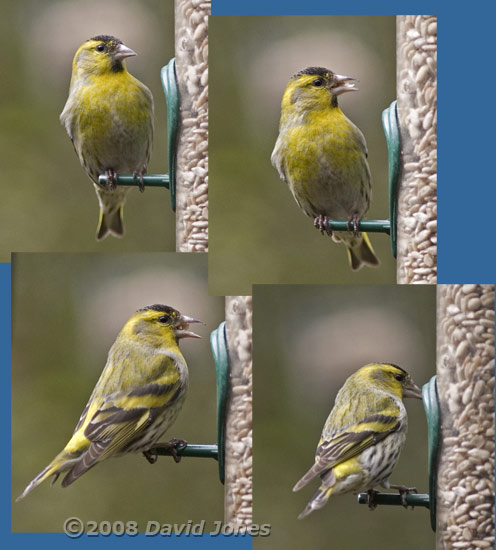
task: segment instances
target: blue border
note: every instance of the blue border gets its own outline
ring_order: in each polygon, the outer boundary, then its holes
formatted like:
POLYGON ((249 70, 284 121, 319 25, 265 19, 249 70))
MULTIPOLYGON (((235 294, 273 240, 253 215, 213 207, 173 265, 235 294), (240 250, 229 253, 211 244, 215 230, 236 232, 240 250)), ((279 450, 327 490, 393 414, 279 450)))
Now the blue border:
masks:
POLYGON ((3 393, 4 397, 1 401, 1 416, 4 420, 4 432, 8 438, 6 444, 8 451, 3 457, 2 462, 2 469, 4 473, 0 478, 3 500, 1 519, 2 531, 3 536, 0 539, 6 539, 6 534, 10 533, 11 511, 11 489, 10 485, 11 475, 11 369, 11 263, 0 263, 0 353, 2 369, 2 377, 6 384, 2 386, 6 389, 3 393))
POLYGON ((62 534, 10 534, 9 542, 24 545, 30 548, 41 548, 48 547, 52 550, 66 550, 70 544, 76 545, 111 548, 137 548, 135 545, 160 548, 171 548, 183 550, 196 549, 224 549, 233 548, 237 550, 250 550, 252 545, 250 536, 213 536, 209 535, 197 536, 158 536, 148 537, 143 534, 139 534, 135 536, 107 536, 89 537, 85 536, 75 539, 71 539, 62 534))

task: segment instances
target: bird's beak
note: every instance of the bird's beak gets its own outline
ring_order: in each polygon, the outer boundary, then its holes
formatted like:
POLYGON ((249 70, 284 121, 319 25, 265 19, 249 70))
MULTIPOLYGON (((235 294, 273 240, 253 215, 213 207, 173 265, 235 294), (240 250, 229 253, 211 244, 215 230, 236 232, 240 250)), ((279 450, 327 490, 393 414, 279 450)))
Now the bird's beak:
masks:
POLYGON ((409 397, 413 398, 422 399, 422 392, 420 388, 411 380, 404 386, 403 391, 403 397, 409 397))
POLYGON ((352 77, 334 74, 331 84, 330 89, 333 95, 337 96, 345 92, 354 91, 358 91, 356 84, 357 80, 352 77))
POLYGON ((121 60, 129 57, 138 55, 134 51, 123 44, 118 44, 112 56, 114 59, 121 60))
POLYGON ((191 331, 187 330, 189 328, 189 324, 198 323, 205 324, 201 321, 184 315, 181 315, 180 319, 180 323, 177 327, 175 332, 177 339, 183 338, 185 337, 200 338, 202 337, 191 331))

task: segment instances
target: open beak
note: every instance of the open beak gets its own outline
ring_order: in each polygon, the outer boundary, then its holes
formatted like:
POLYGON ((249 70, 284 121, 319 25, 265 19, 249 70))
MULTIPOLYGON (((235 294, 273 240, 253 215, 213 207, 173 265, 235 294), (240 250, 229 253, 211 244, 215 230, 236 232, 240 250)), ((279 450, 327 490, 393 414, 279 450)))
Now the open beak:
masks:
POLYGON ((330 89, 333 95, 339 95, 345 92, 354 91, 358 91, 356 84, 357 80, 355 78, 338 74, 334 74, 331 84, 331 88, 330 89))
POLYGON ((422 399, 422 392, 420 388, 411 380, 404 386, 403 391, 403 397, 409 397, 413 398, 422 399))
POLYGON ((193 332, 188 330, 190 324, 196 323, 205 324, 201 321, 181 314, 180 322, 175 331, 176 337, 178 339, 187 337, 198 338, 202 337, 193 332))
POLYGON ((138 54, 123 44, 118 44, 112 56, 115 59, 120 60, 124 59, 128 57, 135 56, 138 54))

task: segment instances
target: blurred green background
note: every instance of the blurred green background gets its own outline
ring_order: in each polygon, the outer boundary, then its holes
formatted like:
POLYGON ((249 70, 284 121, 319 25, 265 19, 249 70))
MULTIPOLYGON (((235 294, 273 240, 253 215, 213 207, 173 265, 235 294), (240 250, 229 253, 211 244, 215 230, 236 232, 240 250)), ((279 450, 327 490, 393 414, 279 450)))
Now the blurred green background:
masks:
POLYGON ((175 249, 175 219, 166 189, 148 188, 142 195, 136 187, 130 191, 125 207, 124 220, 127 232, 123 239, 108 238, 99 244, 95 239, 98 216, 98 204, 93 185, 81 166, 68 136, 58 119, 68 95, 73 55, 81 43, 98 34, 114 34, 139 55, 127 61, 128 70, 151 89, 155 100, 155 137, 149 173, 167 173, 165 100, 160 80, 160 70, 174 55, 173 1, 149 0, 97 0, 39 1, 30 0, 21 2, 1 2, 0 42, 2 51, 2 84, 0 92, 0 139, 3 191, 0 203, 0 261, 10 261, 10 251, 162 251, 175 249))
POLYGON ((224 318, 224 299, 207 295, 207 255, 165 253, 123 254, 21 254, 13 255, 12 443, 12 531, 17 532, 61 532, 64 520, 73 515, 85 520, 137 521, 142 531, 149 519, 164 523, 207 522, 207 531, 213 528, 213 521, 223 519, 223 487, 219 481, 217 462, 211 459, 185 458, 177 465, 171 457, 161 457, 151 466, 140 453, 104 461, 67 489, 45 482, 20 502, 13 502, 24 488, 66 444, 105 364, 107 353, 121 328, 135 310, 156 303, 171 305, 183 313, 204 321, 207 326, 197 325, 196 332, 202 336, 201 340, 187 339, 181 340, 181 348, 189 366, 190 384, 188 395, 180 415, 163 440, 177 437, 193 443, 216 443, 216 393, 215 370, 209 344, 209 335, 224 318))
MULTIPOLYGON (((372 547, 385 550, 433 548, 435 539, 427 509, 406 510, 402 507, 382 506, 371 512, 366 505, 358 505, 353 493, 332 497, 324 509, 315 512, 303 520, 296 519, 318 487, 316 480, 295 494, 291 489, 313 463, 316 445, 337 393, 349 375, 369 362, 393 362, 407 370, 420 388, 435 374, 435 286, 303 285, 255 285, 253 294, 254 312, 254 524, 272 524, 271 536, 253 538, 254 549, 329 548, 352 550, 372 547)), ((428 492, 427 445, 426 419, 421 401, 407 398, 405 404, 409 414, 409 430, 406 445, 391 479, 392 483, 416 486, 420 492, 428 492)))
POLYGON ((373 184, 372 204, 366 219, 383 219, 388 217, 387 166, 387 151, 380 115, 395 97, 395 18, 391 16, 213 16, 209 24, 210 56, 209 150, 210 162, 210 206, 209 287, 214 294, 250 294, 252 283, 391 283, 395 282, 396 261, 391 256, 388 236, 381 234, 371 235, 372 243, 382 263, 379 269, 364 268, 356 274, 349 269, 345 249, 320 235, 313 226, 312 220, 301 212, 287 187, 271 164, 270 157, 277 137, 282 94, 289 78, 304 67, 319 65, 358 79, 359 93, 342 95, 340 105, 347 116, 359 126, 367 139, 373 184))

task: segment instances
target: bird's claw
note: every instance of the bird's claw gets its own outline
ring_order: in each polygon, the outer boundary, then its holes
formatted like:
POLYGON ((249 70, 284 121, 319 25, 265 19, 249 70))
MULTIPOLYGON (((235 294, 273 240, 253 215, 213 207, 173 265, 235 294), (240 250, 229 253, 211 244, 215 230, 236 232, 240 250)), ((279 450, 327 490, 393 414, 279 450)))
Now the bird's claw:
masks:
POLYGON ((143 454, 147 460, 150 464, 154 464, 157 461, 158 457, 157 451, 155 450, 149 449, 151 450, 143 451, 143 454))
MULTIPOLYGON (((406 496, 411 493, 416 493, 417 495, 418 491, 416 487, 409 487, 402 485, 391 485, 391 488, 398 490, 401 498, 402 505, 407 509, 408 507, 406 496)), ((413 510, 413 505, 412 508, 413 510)))
POLYGON ((144 184, 143 173, 140 171, 135 171, 133 174, 134 179, 139 178, 139 181, 138 186, 141 193, 142 191, 142 194, 145 190, 145 186, 144 184))
POLYGON ((182 448, 187 446, 187 442, 185 440, 173 438, 168 442, 166 444, 167 448, 168 446, 169 453, 173 458, 176 463, 180 462, 181 458, 182 457, 177 454, 177 448, 182 448))
POLYGON ((327 233, 328 236, 332 236, 332 228, 331 230, 328 224, 329 220, 328 216, 320 215, 314 219, 314 227, 315 227, 320 231, 323 236, 324 232, 327 233))
POLYGON ((378 491, 373 489, 370 489, 367 491, 368 495, 368 506, 369 510, 373 511, 377 507, 377 503, 375 501, 375 496, 379 493, 378 491))
POLYGON ((105 173, 107 178, 107 182, 106 186, 108 190, 113 191, 116 189, 117 185, 117 175, 115 171, 111 169, 107 169, 105 173))
POLYGON ((360 236, 360 232, 358 229, 360 220, 358 216, 356 215, 355 215, 347 221, 347 225, 348 231, 353 231, 353 235, 354 237, 358 237, 360 236))
POLYGON ((154 464, 158 457, 157 449, 160 448, 167 454, 173 457, 174 461, 177 463, 179 463, 182 457, 177 454, 177 448, 182 448, 187 446, 187 442, 185 440, 173 438, 170 441, 162 443, 158 443, 154 445, 148 450, 143 452, 143 454, 150 464, 154 464))

